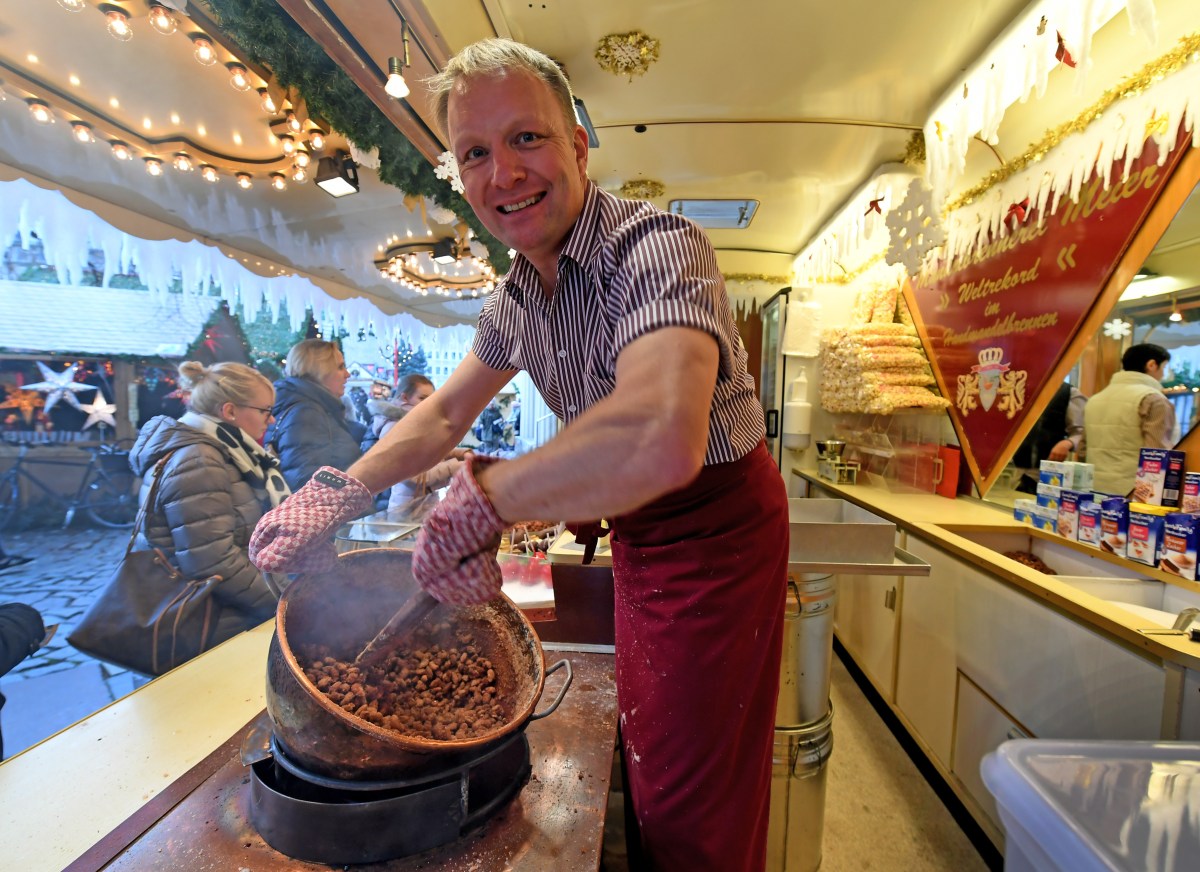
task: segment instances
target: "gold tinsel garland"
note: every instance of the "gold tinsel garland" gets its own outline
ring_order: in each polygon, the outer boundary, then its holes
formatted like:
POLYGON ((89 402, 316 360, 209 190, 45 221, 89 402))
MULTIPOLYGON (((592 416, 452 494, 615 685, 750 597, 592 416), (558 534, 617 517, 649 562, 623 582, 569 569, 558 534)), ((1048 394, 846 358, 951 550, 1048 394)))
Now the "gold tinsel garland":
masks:
POLYGON ((779 286, 785 286, 791 283, 790 277, 785 275, 771 275, 759 273, 723 273, 722 276, 726 283, 734 283, 763 282, 779 286))
POLYGON ((979 196, 1040 160, 1070 135, 1084 131, 1109 108, 1118 102, 1138 94, 1155 83, 1178 71, 1190 63, 1200 61, 1200 33, 1182 37, 1174 50, 1149 63, 1115 87, 1107 91, 1094 103, 1075 118, 1047 132, 1044 137, 1025 152, 989 174, 977 184, 947 204, 944 209, 944 215, 972 203, 979 196))
POLYGON ((842 273, 813 279, 813 284, 848 284, 860 276, 872 267, 884 260, 885 252, 879 252, 864 262, 858 267, 851 271, 846 271, 842 267, 842 273))
POLYGON ((665 186, 659 181, 647 179, 641 180, 631 180, 624 183, 618 191, 619 196, 626 199, 648 200, 660 197, 665 193, 665 186))
POLYGON ((660 42, 638 30, 623 34, 609 34, 600 39, 594 56, 598 64, 602 69, 615 75, 628 75, 631 82, 634 75, 643 75, 658 58, 660 42))
POLYGON ((915 131, 909 139, 906 145, 906 150, 902 161, 906 166, 917 167, 922 166, 926 163, 927 157, 926 146, 923 131, 915 131))

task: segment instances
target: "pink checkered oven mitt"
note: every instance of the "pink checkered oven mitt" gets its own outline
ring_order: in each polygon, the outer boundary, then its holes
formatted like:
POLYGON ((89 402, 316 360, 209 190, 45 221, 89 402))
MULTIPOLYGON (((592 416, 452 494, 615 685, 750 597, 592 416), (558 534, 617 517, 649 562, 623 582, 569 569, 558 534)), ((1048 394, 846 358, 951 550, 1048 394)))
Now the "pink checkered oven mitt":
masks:
POLYGON ((322 467, 313 476, 310 481, 259 520, 249 543, 249 557, 261 571, 291 573, 329 571, 336 563, 336 551, 331 537, 342 524, 372 508, 375 502, 368 488, 356 479, 333 467, 322 467))
POLYGON ((441 602, 457 605, 469 605, 488 601, 499 593, 502 581, 497 553, 502 531, 508 526, 497 513, 475 478, 475 472, 496 459, 477 455, 469 455, 451 481, 444 498, 429 514, 423 524, 414 548, 412 566, 414 577, 422 589, 441 602))

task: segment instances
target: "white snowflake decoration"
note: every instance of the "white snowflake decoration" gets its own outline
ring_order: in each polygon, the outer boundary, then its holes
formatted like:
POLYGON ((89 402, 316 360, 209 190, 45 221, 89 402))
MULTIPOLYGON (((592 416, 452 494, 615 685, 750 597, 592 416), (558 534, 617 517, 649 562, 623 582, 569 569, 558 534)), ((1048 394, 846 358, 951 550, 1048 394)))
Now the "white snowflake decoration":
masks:
POLYGON ((426 208, 427 215, 433 222, 444 225, 455 225, 458 221, 458 216, 451 210, 429 201, 426 201, 426 208))
POLYGON ((436 176, 441 179, 448 180, 453 190, 461 194, 466 193, 461 180, 456 159, 452 152, 446 151, 437 156, 439 164, 434 170, 436 176))
POLYGON ((1119 340, 1130 335, 1132 331, 1132 326, 1127 322, 1119 318, 1113 320, 1105 323, 1103 330, 1105 336, 1115 340, 1119 340))
POLYGON ((43 411, 48 414, 53 407, 60 399, 64 399, 75 408, 82 408, 76 394, 85 391, 96 391, 96 386, 76 382, 74 378, 78 365, 74 363, 61 373, 57 373, 41 362, 36 361, 45 381, 27 385, 25 389, 43 392, 47 394, 43 411))
POLYGON ((92 403, 79 405, 79 409, 89 415, 81 429, 85 430, 98 422, 101 426, 115 427, 114 414, 117 410, 117 406, 107 400, 98 392, 92 403))
POLYGON ((891 235, 891 243, 885 259, 888 264, 903 264, 909 275, 916 275, 927 253, 945 242, 945 232, 932 202, 932 191, 919 179, 913 179, 902 203, 888 212, 885 221, 891 235))

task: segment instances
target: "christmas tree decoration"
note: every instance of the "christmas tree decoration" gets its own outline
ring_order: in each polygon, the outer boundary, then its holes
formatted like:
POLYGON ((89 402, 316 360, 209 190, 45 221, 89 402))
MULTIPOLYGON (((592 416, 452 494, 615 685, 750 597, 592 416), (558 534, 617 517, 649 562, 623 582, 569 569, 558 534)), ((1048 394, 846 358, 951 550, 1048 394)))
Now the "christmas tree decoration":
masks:
POLYGON ((79 364, 72 364, 61 373, 57 373, 38 360, 37 365, 41 371, 44 381, 25 386, 30 390, 39 391, 47 394, 43 410, 48 414, 58 401, 65 399, 67 403, 77 409, 82 408, 76 394, 85 391, 95 391, 97 387, 74 381, 79 364))
POLYGON ((117 406, 107 401, 99 392, 91 403, 79 405, 79 409, 88 415, 87 420, 82 424, 81 430, 85 430, 98 423, 102 428, 106 426, 116 428, 114 414, 117 410, 117 406))

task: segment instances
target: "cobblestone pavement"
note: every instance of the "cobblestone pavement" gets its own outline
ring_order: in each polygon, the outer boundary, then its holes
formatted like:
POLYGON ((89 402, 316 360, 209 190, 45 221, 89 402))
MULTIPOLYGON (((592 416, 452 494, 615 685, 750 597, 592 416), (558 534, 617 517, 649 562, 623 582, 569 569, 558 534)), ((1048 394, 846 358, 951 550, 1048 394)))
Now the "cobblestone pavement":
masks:
POLYGON ((3 715, 6 756, 11 756, 27 744, 49 735, 102 706, 131 692, 147 680, 134 673, 103 663, 70 647, 66 638, 107 581, 128 543, 128 531, 100 529, 77 518, 70 529, 36 529, 13 533, 4 532, 1 541, 8 554, 34 558, 29 563, 0 572, 0 602, 23 602, 39 610, 46 625, 61 624, 49 645, 23 661, 2 678, 4 693, 10 698, 3 715))

